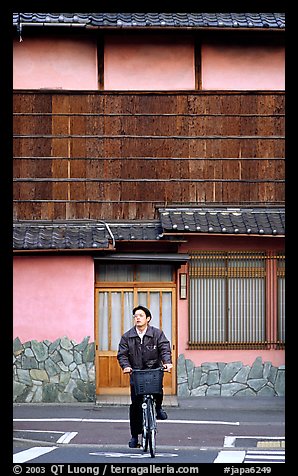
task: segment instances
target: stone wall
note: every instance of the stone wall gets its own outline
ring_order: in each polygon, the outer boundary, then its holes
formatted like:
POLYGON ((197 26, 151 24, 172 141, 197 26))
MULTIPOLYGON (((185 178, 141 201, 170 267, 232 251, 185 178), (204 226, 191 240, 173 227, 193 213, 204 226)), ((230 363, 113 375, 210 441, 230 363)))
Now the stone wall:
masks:
MULTIPOLYGON (((34 340, 22 343, 18 337, 13 341, 13 401, 17 403, 59 403, 96 402, 95 375, 95 343, 89 343, 89 335, 79 344, 65 336, 52 342, 45 340, 41 342, 34 340)), ((252 366, 246 365, 239 361, 229 363, 219 362, 208 362, 196 367, 192 361, 181 354, 178 359, 177 366, 177 394, 182 397, 209 396, 285 396, 285 366, 275 367, 269 362, 262 362, 261 357, 257 357, 252 366)))
POLYGON ((190 359, 185 359, 184 355, 180 354, 178 359, 177 368, 177 379, 178 387, 177 394, 182 397, 197 396, 284 396, 285 392, 285 366, 275 367, 269 362, 263 362, 261 357, 256 358, 252 366, 244 365, 241 361, 237 361, 229 363, 219 362, 207 362, 197 367, 194 364, 190 359))
POLYGON ((15 339, 13 345, 13 372, 14 376, 13 389, 13 400, 18 403, 41 402, 59 402, 63 403, 82 402, 90 402, 95 401, 95 348, 94 343, 89 343, 89 335, 83 339, 80 344, 66 337, 59 338, 53 342, 46 340, 40 342, 32 340, 22 344, 19 338, 15 339))

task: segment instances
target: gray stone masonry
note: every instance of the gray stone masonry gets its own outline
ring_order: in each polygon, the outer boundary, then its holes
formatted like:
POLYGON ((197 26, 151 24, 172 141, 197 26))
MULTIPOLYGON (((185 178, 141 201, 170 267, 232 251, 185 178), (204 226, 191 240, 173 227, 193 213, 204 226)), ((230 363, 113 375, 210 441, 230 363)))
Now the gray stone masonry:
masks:
MULTIPOLYGON (((85 337, 79 344, 65 336, 52 342, 45 340, 41 342, 34 340, 22 343, 18 337, 13 341, 13 401, 17 403, 56 403, 95 402, 96 398, 95 379, 95 343, 89 343, 89 336, 85 337)), ((245 365, 240 361, 227 363, 221 362, 207 362, 197 367, 190 359, 185 359, 184 355, 180 353, 177 364, 177 393, 179 397, 212 396, 284 396, 285 392, 285 366, 275 367, 269 362, 262 362, 261 357, 257 357, 252 366, 245 365)))
POLYGON ((18 336, 13 343, 13 401, 19 403, 56 403, 91 402, 95 401, 95 343, 89 343, 89 335, 79 344, 67 337, 59 338, 53 342, 46 340, 39 342, 32 340, 22 344, 18 336))
POLYGON ((180 354, 178 358, 177 367, 177 378, 178 388, 177 393, 179 397, 208 396, 285 396, 285 366, 275 367, 269 362, 262 362, 262 357, 257 357, 251 367, 239 361, 227 363, 219 362, 208 362, 204 363, 200 366, 196 367, 190 359, 185 359, 184 355, 180 354))

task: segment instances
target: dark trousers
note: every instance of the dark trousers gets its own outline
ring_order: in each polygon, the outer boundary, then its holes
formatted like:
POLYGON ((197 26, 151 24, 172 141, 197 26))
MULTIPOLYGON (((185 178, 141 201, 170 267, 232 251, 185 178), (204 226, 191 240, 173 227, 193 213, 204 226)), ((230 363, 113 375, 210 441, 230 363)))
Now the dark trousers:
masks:
MULTIPOLYGON (((132 437, 136 437, 142 433, 142 406, 143 396, 135 394, 134 386, 131 384, 131 402, 129 414, 130 418, 130 428, 132 437)), ((157 409, 161 408, 162 403, 163 399, 163 393, 158 394, 154 394, 154 398, 156 402, 156 407, 157 409)))

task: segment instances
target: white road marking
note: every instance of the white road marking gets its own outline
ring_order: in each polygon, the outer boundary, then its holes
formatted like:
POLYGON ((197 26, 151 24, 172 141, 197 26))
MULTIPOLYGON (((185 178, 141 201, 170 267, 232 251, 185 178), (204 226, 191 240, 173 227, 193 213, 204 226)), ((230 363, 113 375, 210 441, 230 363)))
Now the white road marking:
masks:
POLYGON ((271 462, 274 463, 284 463, 285 461, 285 450, 275 450, 267 451, 263 450, 261 451, 253 450, 249 450, 246 454, 244 461, 246 463, 260 463, 262 462, 267 463, 271 462))
MULTIPOLYGON (((127 419, 101 419, 67 418, 50 418, 46 419, 14 419, 14 421, 23 422, 68 422, 74 422, 95 423, 127 423, 130 421, 127 419)), ((239 426, 241 424, 238 422, 219 421, 193 420, 157 420, 159 424, 190 424, 227 425, 239 426)))
POLYGON ((159 425, 159 423, 166 424, 173 424, 171 423, 178 424, 204 424, 213 425, 211 424, 218 425, 235 425, 239 426, 240 424, 239 422, 219 421, 213 421, 199 420, 195 421, 189 420, 163 420, 161 421, 157 420, 159 425))
POLYGON ((242 463, 244 459, 245 455, 245 451, 230 451, 224 450, 219 452, 215 460, 214 459, 214 463, 242 463))
POLYGON ((224 441, 224 447, 235 447, 236 439, 247 439, 274 440, 285 440, 285 437, 281 437, 263 436, 253 436, 247 435, 245 436, 225 436, 224 441))
POLYGON ((249 458, 253 458, 256 460, 265 459, 263 460, 269 459, 273 459, 271 460, 278 459, 279 459, 285 455, 285 453, 284 451, 282 452, 274 450, 270 451, 258 451, 260 452, 254 451, 248 451, 246 455, 245 460, 246 460, 249 458))
POLYGON ((15 432, 26 432, 47 433, 56 433, 63 434, 66 433, 62 431, 50 430, 41 430, 25 429, 14 429, 15 432))
POLYGON ((13 420, 13 421, 20 422, 54 422, 77 421, 81 422, 86 420, 79 418, 18 418, 14 419, 13 420))
MULTIPOLYGON (((93 453, 89 453, 89 455, 96 456, 104 456, 108 458, 119 458, 123 457, 135 459, 133 458, 146 458, 150 457, 151 459, 150 453, 130 453, 110 452, 91 452, 93 453)), ((158 457, 177 457, 178 455, 179 454, 163 453, 156 453, 155 456, 158 457)))
POLYGON ((58 439, 56 443, 60 443, 67 444, 79 433, 77 432, 66 432, 58 439))
POLYGON ((222 446, 227 447, 235 447, 235 443, 236 437, 234 436, 225 436, 224 439, 224 445, 222 446))
POLYGON ((283 455, 285 454, 285 450, 277 450, 274 449, 270 450, 249 450, 248 449, 247 454, 263 454, 261 455, 268 454, 276 454, 283 455))
POLYGON ((30 433, 51 433, 62 434, 62 436, 55 442, 58 443, 62 443, 67 444, 79 433, 77 432, 68 432, 52 430, 43 430, 25 429, 15 430, 17 429, 13 430, 17 432, 30 433))
POLYGON ((57 448, 56 446, 52 446, 50 447, 34 447, 20 452, 13 455, 13 463, 22 463, 36 458, 42 455, 50 452, 57 448))

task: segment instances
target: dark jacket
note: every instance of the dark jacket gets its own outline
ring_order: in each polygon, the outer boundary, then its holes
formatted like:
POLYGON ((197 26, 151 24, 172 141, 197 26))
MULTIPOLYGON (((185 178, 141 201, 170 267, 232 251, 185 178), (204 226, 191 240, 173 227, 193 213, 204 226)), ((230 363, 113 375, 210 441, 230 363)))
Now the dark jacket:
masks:
POLYGON ((147 330, 143 338, 143 342, 141 345, 141 340, 137 333, 136 328, 134 327, 127 331, 121 338, 119 345, 117 357, 119 363, 122 369, 126 367, 130 367, 133 369, 144 369, 157 368, 163 365, 161 363, 171 363, 171 350, 170 343, 166 337, 162 330, 148 325, 147 330))

